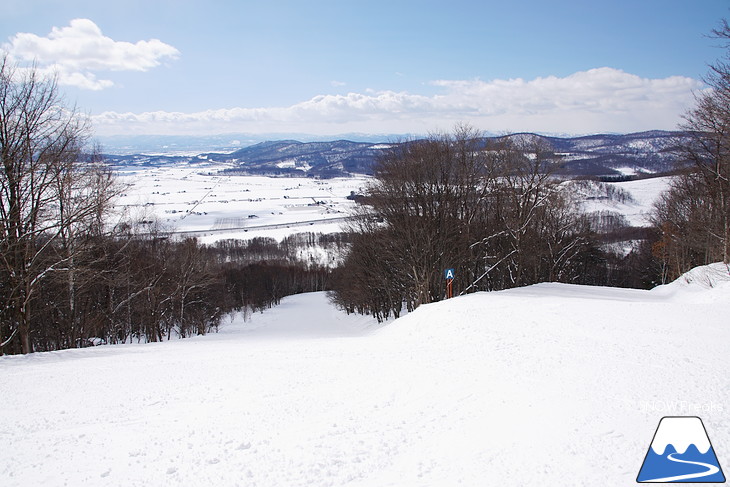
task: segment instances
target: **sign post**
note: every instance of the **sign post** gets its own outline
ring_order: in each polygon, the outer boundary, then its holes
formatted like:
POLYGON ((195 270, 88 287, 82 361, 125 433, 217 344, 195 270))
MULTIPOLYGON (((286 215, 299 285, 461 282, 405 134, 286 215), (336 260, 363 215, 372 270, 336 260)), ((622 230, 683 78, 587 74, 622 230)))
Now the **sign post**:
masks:
POLYGON ((446 295, 447 299, 453 298, 453 281, 455 277, 455 269, 450 268, 445 270, 444 274, 446 281, 446 295))

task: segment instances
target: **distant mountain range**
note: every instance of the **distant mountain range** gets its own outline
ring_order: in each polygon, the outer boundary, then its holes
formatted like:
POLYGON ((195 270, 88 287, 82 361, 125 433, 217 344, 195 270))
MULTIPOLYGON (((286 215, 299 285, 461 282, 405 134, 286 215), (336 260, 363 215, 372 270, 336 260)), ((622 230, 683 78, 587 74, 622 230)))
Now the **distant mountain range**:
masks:
MULTIPOLYGON (((398 143, 351 142, 345 139, 327 142, 303 142, 295 140, 281 140, 258 143, 232 152, 214 152, 202 153, 195 156, 166 154, 148 155, 137 154, 123 155, 106 155, 108 161, 118 166, 184 163, 192 164, 208 162, 225 163, 230 166, 227 171, 243 174, 280 176, 335 177, 356 174, 372 174, 374 165, 378 157, 398 143)), ((542 139, 553 147, 560 174, 572 177, 589 176, 609 179, 664 174, 674 169, 676 162, 672 150, 688 135, 681 132, 652 131, 622 135, 596 135, 576 137, 553 137, 530 134, 516 134, 500 137, 485 137, 483 142, 500 138, 523 137, 527 136, 542 139)))
MULTIPOLYGON (((97 136, 96 139, 107 153, 119 155, 148 154, 189 155, 195 155, 207 152, 232 152, 251 145, 274 140, 295 140, 303 142, 311 142, 327 140, 321 136, 301 133, 276 133, 264 134, 242 133, 229 133, 214 135, 127 135, 97 136)), ((349 140, 375 143, 387 140, 396 140, 408 137, 404 135, 381 134, 347 133, 329 137, 328 140, 349 140)))

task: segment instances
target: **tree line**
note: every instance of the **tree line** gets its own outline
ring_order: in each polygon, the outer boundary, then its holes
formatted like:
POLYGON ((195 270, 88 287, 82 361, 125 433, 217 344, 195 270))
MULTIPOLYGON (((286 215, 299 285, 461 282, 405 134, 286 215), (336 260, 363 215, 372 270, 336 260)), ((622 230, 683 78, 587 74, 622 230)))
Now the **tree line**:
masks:
POLYGON ((724 261, 730 273, 730 53, 730 26, 725 19, 712 35, 723 42, 725 57, 711 65, 705 80, 708 88, 696 94, 696 106, 685 114, 682 129, 689 139, 677 141, 675 155, 677 174, 652 209, 650 229, 629 227, 620 215, 608 213, 587 215, 578 210, 572 195, 574 187, 553 177, 554 164, 560 159, 542 141, 528 137, 487 142, 471 128, 459 125, 452 134, 436 134, 425 140, 415 140, 396 146, 378 161, 374 180, 361 200, 367 203, 352 225, 352 248, 335 277, 334 301, 349 312, 369 313, 381 320, 445 297, 444 268, 456 269, 455 294, 496 290, 548 281, 648 288, 675 279, 695 266, 724 261), (611 246, 629 241, 637 242, 629 253, 617 252, 611 246))
POLYGON ((458 126, 452 134, 438 134, 397 145, 380 159, 375 170, 375 178, 365 193, 363 210, 353 222, 353 243, 344 265, 337 270, 334 298, 346 310, 372 314, 381 320, 444 297, 444 269, 455 268, 454 294, 496 290, 548 281, 583 283, 596 262, 596 247, 588 218, 580 212, 567 187, 554 177, 555 157, 541 139, 531 137, 507 138, 494 142, 487 141, 469 126, 458 126))
POLYGON ((212 246, 202 246, 195 239, 175 240, 153 219, 119 214, 112 202, 123 190, 95 149, 89 150, 89 118, 63 102, 54 78, 43 77, 34 69, 20 70, 5 55, 0 60, 0 354, 26 353, 106 343, 147 342, 206 333, 217 328, 223 316, 235 310, 256 311, 278 304, 285 295, 329 289, 330 262, 321 262, 306 248, 319 244, 330 258, 345 242, 342 236, 292 235, 280 243, 267 239, 220 242, 212 246))
MULTIPOLYGON (((74 265, 44 278, 31 303, 30 342, 33 351, 55 350, 104 343, 154 342, 205 334, 217 329, 223 317, 235 311, 242 311, 248 314, 275 306, 285 296, 305 292, 328 290, 330 269, 297 262, 278 252, 279 244, 268 242, 253 244, 234 240, 208 246, 201 245, 196 239, 175 240, 164 232, 136 233, 132 227, 125 231, 84 242, 85 250, 77 254, 74 265)), ((5 353, 21 352, 20 344, 12 341, 3 349, 5 353)), ((2 335, 7 336, 10 330, 4 329, 2 335)))
MULTIPOLYGON (((286 296, 306 292, 330 290, 330 269, 323 265, 305 263, 291 258, 291 243, 278 243, 271 239, 254 239, 250 241, 227 240, 211 245, 202 245, 194 238, 179 240, 145 222, 141 224, 123 223, 106 235, 76 234, 74 261, 52 270, 38 280, 31 298, 27 302, 27 339, 20 340, 21 332, 13 322, 13 309, 6 304, 1 316, 2 353, 7 354, 54 350, 102 344, 153 342, 204 334, 217 330, 223 318, 233 312, 243 312, 245 316, 275 306, 286 296)), ((64 244, 60 241, 37 243, 45 246, 45 268, 57 261, 64 244)), ((4 272, 0 285, 6 288, 9 278, 4 272)), ((319 236, 299 237, 288 240, 312 238, 318 240, 319 236)))
POLYGON ((721 41, 725 52, 724 57, 710 65, 710 71, 704 78, 707 88, 697 94, 695 107, 687 112, 681 128, 691 136, 689 142, 679 147, 678 158, 687 164, 654 206, 653 221, 660 235, 654 245, 654 252, 660 261, 663 281, 674 279, 692 267, 717 262, 730 263, 730 26, 725 19, 716 30, 712 30, 712 36, 721 41))
MULTIPOLYGON (((554 175, 560 159, 541 138, 526 136, 487 140, 469 126, 459 126, 452 132, 396 145, 378 160, 372 182, 359 200, 363 204, 351 227, 351 248, 341 267, 335 270, 333 300, 346 311, 371 314, 381 320, 444 298, 446 292, 443 271, 453 267, 458 278, 453 283, 455 294, 498 290, 544 282, 648 288, 671 281, 696 266, 720 262, 730 265, 730 61, 714 64, 707 83, 713 88, 699 93, 696 107, 686 114, 684 128, 689 137, 676 143, 675 158, 677 169, 667 192, 661 194, 651 211, 651 227, 631 227, 622 215, 611 212, 584 213, 576 200, 576 193, 592 192, 615 201, 631 202, 629 194, 596 181, 563 181, 554 175)), ((730 27, 725 23, 715 34, 730 43, 730 27)))

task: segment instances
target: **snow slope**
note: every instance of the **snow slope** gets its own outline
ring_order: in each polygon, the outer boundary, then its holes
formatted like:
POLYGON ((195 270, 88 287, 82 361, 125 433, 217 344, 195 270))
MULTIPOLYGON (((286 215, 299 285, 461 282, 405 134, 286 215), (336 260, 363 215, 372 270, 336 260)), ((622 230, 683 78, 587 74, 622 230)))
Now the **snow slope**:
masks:
POLYGON ((425 306, 382 327, 363 317, 346 315, 332 308, 323 293, 290 297, 278 308, 227 324, 219 334, 159 344, 112 346, 0 358, 0 486, 95 486, 374 486, 633 485, 661 416, 694 414, 702 418, 722 467, 730 466, 730 353, 730 280, 720 269, 711 288, 693 282, 680 282, 651 291, 545 284, 501 292, 475 294, 425 306))
POLYGON ((624 216, 629 224, 633 226, 651 226, 650 217, 654 204, 662 193, 670 189, 671 177, 659 177, 655 178, 645 179, 606 184, 624 191, 630 195, 633 201, 620 202, 601 199, 583 200, 581 205, 584 212, 613 212, 624 216))

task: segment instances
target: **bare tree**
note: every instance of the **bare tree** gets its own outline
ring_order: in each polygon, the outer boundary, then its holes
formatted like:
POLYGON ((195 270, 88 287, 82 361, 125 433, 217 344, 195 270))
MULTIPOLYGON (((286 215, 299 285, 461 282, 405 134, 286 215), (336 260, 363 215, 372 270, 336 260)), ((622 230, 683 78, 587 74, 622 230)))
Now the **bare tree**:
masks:
POLYGON ((588 224, 577 217, 577 210, 550 171, 552 153, 540 138, 504 138, 490 145, 470 127, 458 126, 452 135, 433 135, 427 139, 398 144, 378 162, 374 181, 366 191, 367 209, 354 219, 352 246, 336 282, 335 301, 349 311, 367 312, 383 320, 391 313, 397 316, 403 304, 410 310, 422 304, 440 300, 444 295, 444 269, 455 268, 457 277, 453 290, 458 294, 480 290, 495 290, 549 280, 572 281, 586 248, 590 245, 588 224))
MULTIPOLYGON (((32 352, 32 303, 41 282, 52 273, 72 269, 77 249, 73 246, 78 229, 91 225, 105 209, 113 191, 111 177, 92 161, 84 160, 82 153, 89 131, 88 118, 64 104, 58 92, 56 80, 41 77, 36 69, 19 70, 4 56, 0 62, 0 161, 2 165, 0 176, 0 262, 3 279, 3 311, 0 329, 0 348, 13 345, 17 337, 22 353, 32 352), (66 248, 60 253, 57 246, 62 239, 66 248)), ((69 273, 69 285, 73 287, 74 275, 69 273)))
MULTIPOLYGON (((210 309, 208 290, 215 286, 217 279, 211 270, 209 261, 206 257, 202 248, 195 239, 187 239, 178 246, 177 252, 173 256, 172 268, 174 269, 174 282, 175 288, 171 294, 175 300, 176 314, 173 314, 179 336, 184 337, 196 334, 203 335, 207 333, 211 317, 217 313, 217 309, 210 309)), ((169 339, 171 330, 167 330, 169 339)))
POLYGON ((490 192, 495 178, 490 160, 483 150, 483 143, 475 130, 467 126, 457 126, 453 134, 436 134, 425 140, 411 141, 399 145, 379 161, 373 183, 368 190, 368 201, 379 218, 383 220, 385 232, 380 232, 381 241, 377 250, 386 263, 409 283, 405 300, 409 310, 421 304, 439 300, 443 294, 443 269, 456 267, 458 274, 465 276, 471 266, 473 251, 469 244, 481 233, 481 204, 490 192))
POLYGON ((712 36, 720 40, 726 51, 725 56, 710 66, 710 72, 703 78, 709 88, 696 94, 696 106, 686 113, 681 127, 689 136, 686 142, 680 145, 678 154, 680 163, 689 163, 690 169, 682 173, 674 182, 668 193, 657 203, 654 213, 654 222, 661 232, 661 237, 655 248, 657 256, 663 260, 667 278, 674 278, 691 267, 716 261, 730 262, 730 25, 724 19, 718 28, 712 31, 712 36))

